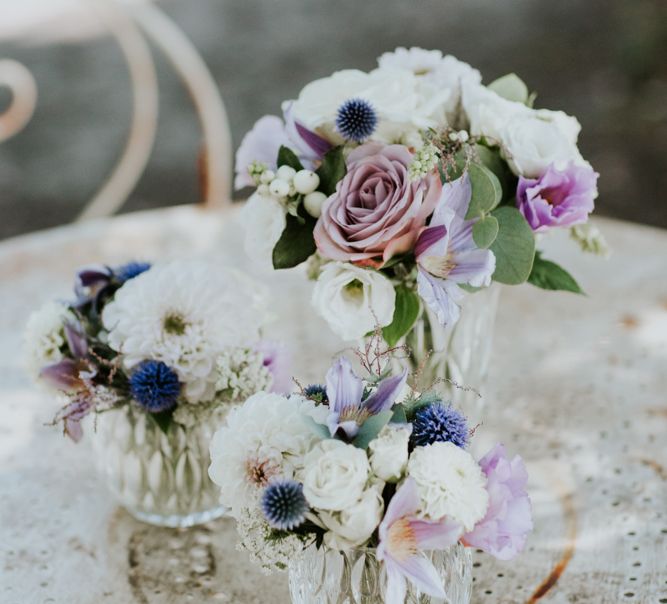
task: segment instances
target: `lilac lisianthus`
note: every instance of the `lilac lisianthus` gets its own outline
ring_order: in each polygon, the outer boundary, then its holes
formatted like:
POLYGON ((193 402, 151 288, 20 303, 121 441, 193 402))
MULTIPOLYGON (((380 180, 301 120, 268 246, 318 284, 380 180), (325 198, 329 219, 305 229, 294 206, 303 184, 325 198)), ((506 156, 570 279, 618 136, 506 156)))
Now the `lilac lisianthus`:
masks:
POLYGON ((473 239, 472 232, 474 221, 465 219, 472 193, 470 181, 466 173, 460 178, 444 185, 438 205, 431 219, 429 226, 422 231, 416 243, 415 254, 418 267, 418 293, 431 310, 436 314, 440 324, 445 325, 456 322, 460 315, 459 304, 465 295, 459 284, 465 284, 476 287, 488 286, 495 269, 495 256, 490 250, 478 248, 473 239))
POLYGON ((523 460, 518 455, 510 460, 506 455, 504 445, 498 444, 478 462, 487 478, 487 490, 489 494, 489 506, 485 516, 470 533, 464 534, 462 541, 467 545, 479 548, 501 560, 509 560, 515 557, 524 547, 527 535, 533 527, 530 501, 526 491, 527 473, 523 460))
POLYGON ((269 371, 272 377, 271 392, 282 394, 288 394, 292 389, 293 385, 291 367, 291 358, 288 350, 283 343, 270 340, 262 340, 256 345, 255 349, 263 355, 263 364, 269 371))
POLYGON ((581 165, 571 162, 559 169, 552 163, 542 176, 534 179, 519 177, 517 192, 517 204, 518 208, 534 231, 541 232, 553 227, 567 227, 586 222, 594 207, 594 201, 597 195, 597 180, 599 175, 588 165, 581 165))

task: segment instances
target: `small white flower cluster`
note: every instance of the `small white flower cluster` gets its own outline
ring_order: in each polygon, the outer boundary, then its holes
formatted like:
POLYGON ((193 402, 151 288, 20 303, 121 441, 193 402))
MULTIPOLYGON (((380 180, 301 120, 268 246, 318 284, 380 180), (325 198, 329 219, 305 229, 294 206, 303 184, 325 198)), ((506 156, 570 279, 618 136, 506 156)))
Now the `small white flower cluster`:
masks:
POLYGON ((256 392, 269 389, 272 383, 272 375, 268 368, 264 366, 264 358, 260 352, 246 347, 231 347, 221 352, 216 361, 217 380, 215 384, 217 393, 216 398, 223 398, 228 401, 236 401, 247 398, 256 392))
POLYGON ((572 226, 570 232, 571 238, 575 240, 580 246, 582 251, 592 253, 607 258, 610 256, 610 249, 606 240, 600 230, 595 226, 589 223, 572 226))
POLYGON ((25 359, 28 369, 32 375, 36 376, 43 367, 50 364, 58 363, 63 357, 61 350, 66 341, 63 328, 68 318, 73 319, 71 313, 64 304, 52 301, 47 303, 31 315, 28 321, 24 337, 24 347, 25 359))
POLYGON ((416 151, 414 155, 414 159, 410 165, 409 170, 410 179, 413 181, 419 180, 425 177, 435 169, 438 163, 439 155, 437 148, 433 144, 429 143, 416 151))

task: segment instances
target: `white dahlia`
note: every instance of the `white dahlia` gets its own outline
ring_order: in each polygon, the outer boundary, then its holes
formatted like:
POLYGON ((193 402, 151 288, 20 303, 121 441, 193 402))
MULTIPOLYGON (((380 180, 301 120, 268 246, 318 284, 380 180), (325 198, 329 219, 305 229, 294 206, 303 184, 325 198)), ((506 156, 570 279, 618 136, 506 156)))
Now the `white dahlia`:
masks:
POLYGON ((247 345, 257 340, 263 317, 262 296, 257 286, 235 271, 201 261, 175 261, 168 263, 154 265, 151 269, 128 281, 117 291, 113 300, 104 309, 102 319, 108 334, 108 344, 123 356, 124 364, 128 369, 147 359, 162 361, 175 370, 184 386, 184 396, 191 403, 211 400, 215 393, 215 383, 217 379, 216 360, 226 347, 247 345))
POLYGON ((468 533, 484 516, 488 506, 488 493, 486 489, 486 479, 479 465, 469 453, 450 442, 436 442, 424 447, 417 447, 411 455, 408 464, 408 473, 416 482, 421 502, 420 510, 423 515, 435 521, 447 517, 460 523, 468 533))
POLYGON ((262 490, 274 477, 292 478, 301 465, 305 454, 317 442, 317 437, 303 417, 310 412, 311 403, 298 396, 285 397, 271 393, 261 392, 252 396, 242 405, 230 411, 225 425, 215 433, 210 448, 212 462, 209 468, 209 476, 221 489, 221 502, 232 510, 232 514, 237 518, 242 508, 254 507, 262 490))
POLYGON ((64 326, 68 318, 73 320, 73 316, 64 304, 56 302, 48 302, 39 309, 31 314, 28 320, 24 336, 24 350, 26 363, 30 372, 34 375, 38 375, 40 370, 47 365, 56 363, 62 360, 63 356, 60 350, 65 343, 64 326))

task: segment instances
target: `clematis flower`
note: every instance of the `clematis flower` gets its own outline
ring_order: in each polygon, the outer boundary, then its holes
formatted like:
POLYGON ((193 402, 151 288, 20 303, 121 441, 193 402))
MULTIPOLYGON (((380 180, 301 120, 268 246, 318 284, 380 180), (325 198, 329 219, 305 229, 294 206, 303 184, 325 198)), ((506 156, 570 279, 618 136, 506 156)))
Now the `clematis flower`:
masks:
POLYGON ((379 382, 375 391, 363 401, 364 387, 363 381, 354 372, 348 360, 341 356, 329 370, 326 377, 326 391, 330 412, 327 422, 331 436, 342 436, 346 440, 352 440, 357 434, 361 425, 371 416, 390 409, 403 389, 407 379, 407 370, 396 376, 391 376, 379 382))
POLYGON ((518 455, 510 460, 507 456, 503 445, 498 444, 478 462, 487 478, 487 490, 489 494, 489 506, 485 517, 477 524, 473 530, 463 536, 462 541, 465 545, 476 547, 502 560, 509 560, 515 557, 524 547, 527 535, 533 529, 530 501, 526 491, 527 473, 523 460, 518 455))
POLYGON ((495 267, 495 257, 492 251, 478 248, 472 237, 473 221, 465 219, 471 197, 472 191, 468 175, 464 174, 461 178, 443 185, 443 191, 428 227, 422 230, 415 247, 415 254, 418 267, 418 293, 431 310, 436 314, 440 324, 447 325, 456 322, 460 315, 459 305, 465 294, 459 285, 464 284, 476 287, 489 286, 495 267))
POLYGON ((84 267, 77 272, 74 289, 77 298, 74 304, 75 308, 81 309, 91 302, 94 312, 98 312, 105 298, 109 296, 127 281, 150 269, 152 264, 144 262, 133 261, 113 268, 103 265, 92 265, 84 267))
POLYGON ((426 521, 416 517, 420 502, 414 479, 408 478, 395 493, 388 506, 384 518, 379 526, 379 543, 377 549, 377 558, 385 564, 387 575, 387 589, 386 600, 387 604, 402 604, 405 600, 407 589, 406 579, 410 580, 419 590, 434 597, 443 599, 447 597, 441 579, 432 563, 421 552, 425 550, 438 550, 447 548, 458 541, 461 530, 459 524, 449 521, 426 521))

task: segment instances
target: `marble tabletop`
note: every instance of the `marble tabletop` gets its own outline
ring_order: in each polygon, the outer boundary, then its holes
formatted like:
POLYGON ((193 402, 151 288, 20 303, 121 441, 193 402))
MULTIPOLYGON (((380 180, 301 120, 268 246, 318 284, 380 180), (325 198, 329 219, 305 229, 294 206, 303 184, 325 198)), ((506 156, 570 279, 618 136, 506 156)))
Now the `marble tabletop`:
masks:
MULTIPOLYGON (((500 434, 510 450, 522 454, 529 468, 535 527, 524 553, 512 564, 474 554, 474 603, 667 603, 667 284, 667 232, 600 218, 597 222, 614 250, 609 260, 583 255, 565 235, 545 240, 545 255, 568 267, 588 293, 587 297, 545 292, 527 285, 502 290, 490 380, 485 390, 487 416, 476 437, 490 441, 500 434)), ((234 524, 226 518, 191 530, 160 529, 139 523, 114 504, 95 473, 88 443, 74 444, 48 425, 58 405, 31 383, 21 367, 21 333, 29 312, 49 298, 68 295, 74 270, 81 264, 195 255, 214 257, 251 271, 242 255, 234 212, 214 213, 195 207, 178 207, 52 229, 0 243, 0 603, 5 604, 168 604, 185 602, 288 603, 285 575, 261 576, 235 548, 234 524)), ((256 273, 275 293, 272 335, 289 340, 295 360, 294 373, 305 381, 321 376, 333 355, 343 347, 309 309, 309 285, 298 270, 280 274, 256 273)))

